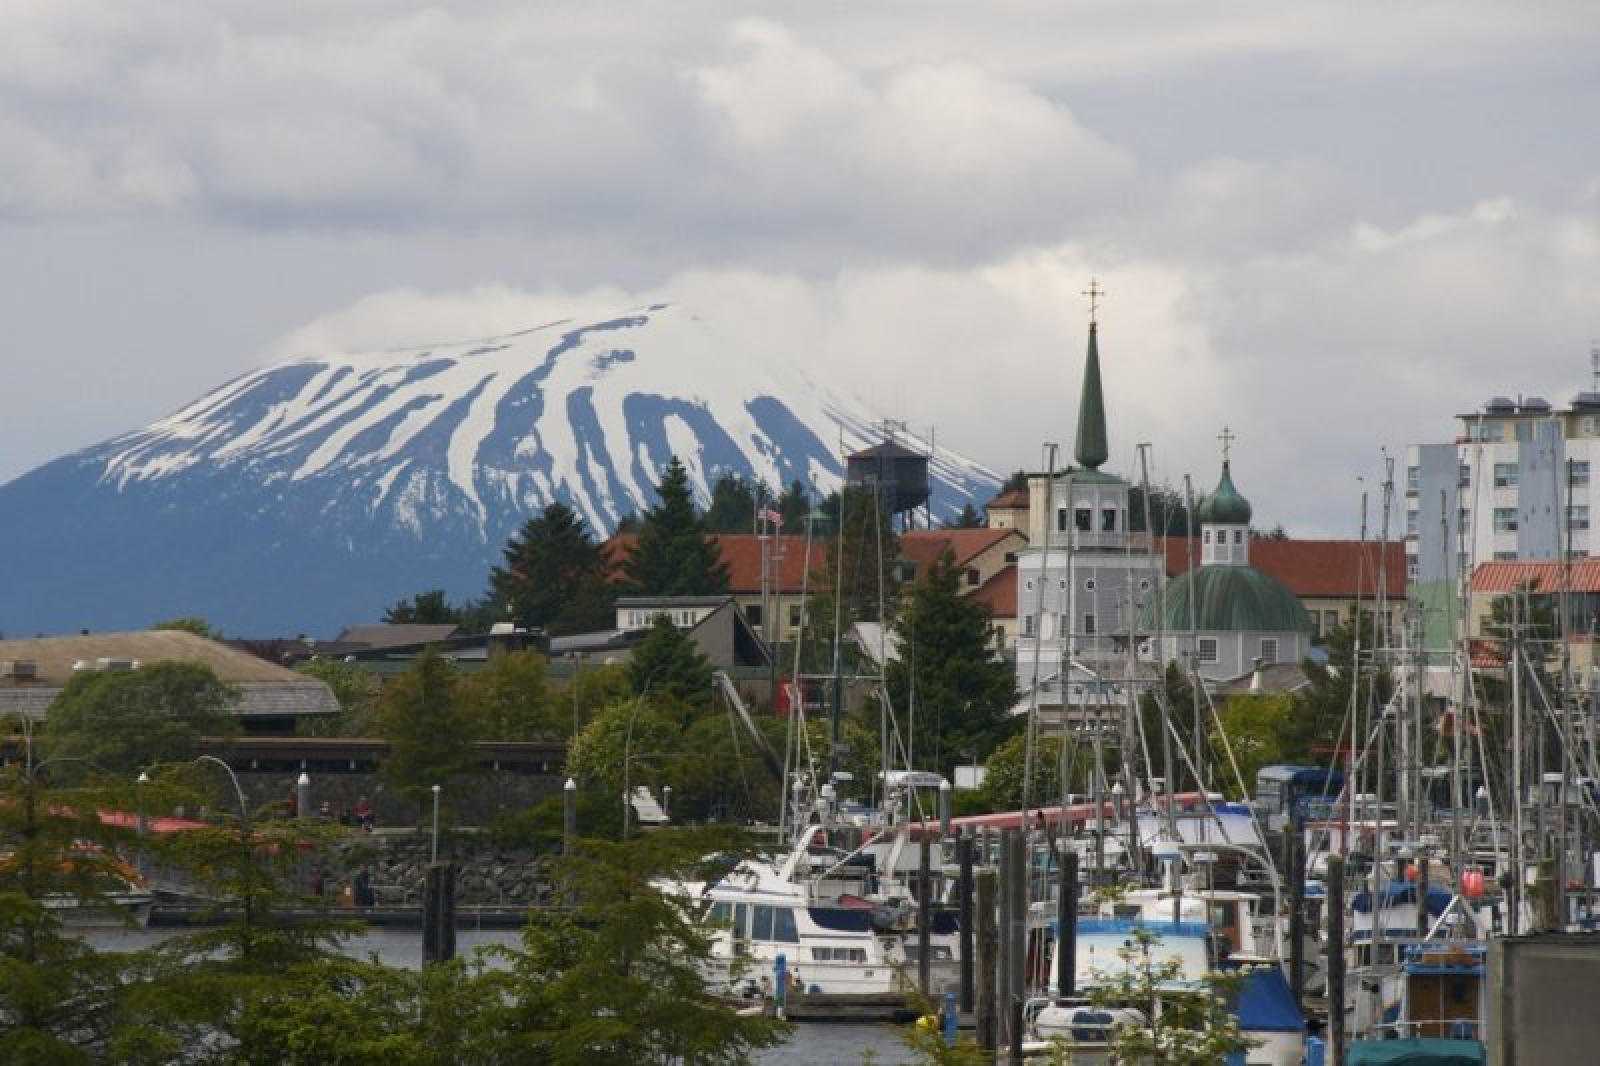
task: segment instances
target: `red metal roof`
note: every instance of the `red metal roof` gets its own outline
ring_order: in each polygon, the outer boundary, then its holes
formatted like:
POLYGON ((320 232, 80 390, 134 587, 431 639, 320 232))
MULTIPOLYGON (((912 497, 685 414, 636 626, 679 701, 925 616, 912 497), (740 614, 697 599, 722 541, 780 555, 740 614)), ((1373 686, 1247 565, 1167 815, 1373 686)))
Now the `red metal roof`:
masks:
MULTIPOLYGON (((1403 543, 1391 541, 1380 556, 1380 545, 1372 541, 1344 540, 1275 540, 1256 538, 1250 542, 1250 564, 1257 569, 1278 579, 1300 598, 1373 598, 1378 587, 1377 574, 1380 557, 1385 563, 1385 587, 1388 598, 1402 600, 1406 592, 1406 563, 1403 543)), ((1196 538, 1164 538, 1167 574, 1172 578, 1188 570, 1190 553, 1198 566, 1203 548, 1196 538)))
MULTIPOLYGON (((762 589, 763 539, 771 545, 769 592, 797 593, 802 590, 807 561, 808 538, 798 535, 783 535, 765 538, 752 534, 712 534, 709 539, 715 542, 721 557, 729 572, 729 592, 735 594, 758 594, 762 589)), ((617 533, 606 542, 606 549, 612 561, 613 578, 621 578, 621 563, 632 550, 637 541, 637 533, 617 533)), ((826 564, 828 548, 825 541, 813 539, 809 543, 810 566, 813 572, 812 589, 816 589, 816 577, 826 564)))
POLYGON ((1015 618, 1017 613, 1017 569, 1014 564, 1004 567, 978 588, 969 594, 970 599, 988 605, 991 611, 991 616, 996 619, 1015 618))
MULTIPOLYGON (((899 534, 900 555, 914 564, 919 578, 947 549, 953 554, 955 567, 962 567, 979 555, 1006 539, 1023 537, 1015 529, 981 527, 983 528, 915 531, 899 534)), ((1019 539, 1019 547, 1025 545, 1025 539, 1019 539)))
POLYGON ((1472 588, 1475 593, 1502 594, 1513 592, 1525 586, 1531 586, 1542 592, 1576 591, 1581 592, 1600 592, 1600 559, 1583 559, 1564 563, 1558 560, 1485 562, 1479 565, 1472 575, 1472 588))

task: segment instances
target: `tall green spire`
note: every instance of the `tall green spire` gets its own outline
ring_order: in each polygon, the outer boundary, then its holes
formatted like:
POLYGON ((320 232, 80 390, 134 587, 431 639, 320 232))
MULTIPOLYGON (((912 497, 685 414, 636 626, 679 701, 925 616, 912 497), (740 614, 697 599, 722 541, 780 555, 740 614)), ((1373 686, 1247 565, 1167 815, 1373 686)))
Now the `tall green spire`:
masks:
POLYGON ((1077 464, 1084 469, 1097 470, 1108 458, 1107 432, 1097 342, 1097 323, 1090 319, 1088 346, 1079 410, 1074 454, 1077 464))

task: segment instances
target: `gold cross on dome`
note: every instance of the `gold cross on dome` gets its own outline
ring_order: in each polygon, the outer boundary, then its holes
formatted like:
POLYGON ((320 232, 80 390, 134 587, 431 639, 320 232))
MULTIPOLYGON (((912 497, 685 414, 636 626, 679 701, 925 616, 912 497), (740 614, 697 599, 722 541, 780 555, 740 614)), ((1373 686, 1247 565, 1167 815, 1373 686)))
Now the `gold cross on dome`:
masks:
POLYGON ((1217 436, 1222 445, 1222 457, 1225 462, 1229 460, 1230 447, 1232 442, 1237 439, 1236 435, 1225 425, 1223 431, 1217 436))

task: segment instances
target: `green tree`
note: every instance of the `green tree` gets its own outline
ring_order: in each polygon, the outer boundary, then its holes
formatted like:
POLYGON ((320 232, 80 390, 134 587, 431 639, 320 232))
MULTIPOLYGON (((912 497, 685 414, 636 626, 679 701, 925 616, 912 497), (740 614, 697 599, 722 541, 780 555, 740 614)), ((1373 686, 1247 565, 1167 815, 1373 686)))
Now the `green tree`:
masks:
POLYGON ((763 485, 734 473, 725 472, 718 477, 711 489, 711 498, 704 517, 705 531, 713 533, 750 533, 754 521, 758 500, 765 498, 767 491, 763 485))
POLYGON ((448 604, 444 590, 434 589, 414 595, 411 599, 399 601, 385 611, 382 621, 386 624, 396 625, 407 624, 446 624, 459 625, 461 621, 461 610, 448 604))
POLYGON ((674 456, 656 488, 658 503, 644 514, 633 549, 621 565, 629 589, 638 594, 656 596, 691 596, 723 593, 728 590, 729 575, 715 542, 709 539, 692 497, 686 469, 674 456))
MULTIPOLYGON (((204 827, 147 837, 140 843, 163 870, 178 871, 198 898, 215 900, 210 924, 163 940, 140 954, 125 971, 118 1009, 121 1021, 109 1060, 121 1063, 222 1062, 306 1062, 310 1059, 280 1045, 269 1048, 261 1026, 264 1005, 291 1001, 328 1003, 332 994, 352 992, 339 978, 359 965, 339 956, 338 941, 354 928, 329 912, 313 913, 321 901, 309 895, 302 862, 345 830, 271 816, 271 809, 252 809, 232 773, 208 758, 152 768, 145 802, 161 810, 177 804, 214 812, 204 827)), ((335 1035, 302 1030, 296 1038, 310 1045, 326 1045, 335 1035)), ((372 1033, 346 1031, 347 1047, 363 1045, 372 1033)))
POLYGON ((947 550, 921 581, 909 588, 892 628, 898 640, 898 655, 885 666, 885 680, 892 706, 903 715, 915 706, 919 749, 931 748, 934 764, 948 773, 966 750, 985 755, 1015 728, 1009 712, 1018 699, 1012 669, 996 654, 990 608, 961 594, 961 574, 947 550))
POLYGON ((958 516, 944 523, 942 528, 949 529, 976 529, 983 528, 985 524, 983 515, 972 503, 968 502, 958 516))
POLYGON ((630 839, 622 844, 580 839, 574 855, 559 862, 558 874, 578 901, 572 909, 535 909, 523 932, 520 950, 504 952, 505 968, 485 975, 479 991, 490 1006, 473 1030, 480 1061, 541 1063, 550 1066, 585 1066, 597 1062, 745 1064, 756 1050, 780 1043, 789 1027, 774 1019, 738 1015, 711 998, 699 968, 710 956, 708 933, 695 919, 696 901, 672 895, 659 886, 665 882, 703 879, 702 856, 727 850, 733 843, 726 834, 699 830, 669 830, 630 839))
POLYGON ((1215 763, 1219 771, 1212 780, 1230 783, 1228 790, 1234 798, 1246 798, 1253 793, 1257 771, 1263 767, 1298 760, 1304 753, 1290 751, 1294 736, 1295 700, 1289 693, 1240 693, 1227 699, 1220 711, 1221 732, 1226 735, 1227 748, 1219 735, 1212 737, 1215 763), (1226 755, 1230 748, 1237 763, 1242 782, 1236 781, 1226 755))
MULTIPOLYGON (((1324 755, 1340 740, 1352 708, 1358 706, 1364 711, 1385 706, 1393 693, 1393 678, 1382 658, 1374 654, 1376 629, 1372 612, 1363 610, 1359 616, 1353 615, 1328 632, 1325 643, 1327 662, 1306 661, 1301 665, 1309 684, 1295 691, 1296 702, 1293 725, 1285 738, 1286 756, 1297 761, 1314 760, 1315 756, 1324 755), (1358 638, 1360 655, 1356 655, 1358 638)), ((1350 743, 1346 734, 1341 743, 1350 743)))
POLYGON ((811 495, 802 482, 797 479, 792 481, 789 487, 776 501, 775 507, 783 521, 782 528, 788 532, 799 534, 804 532, 812 509, 811 495))
POLYGON ((239 697, 237 689, 220 681, 210 667, 194 662, 162 661, 142 665, 135 669, 76 672, 50 706, 43 737, 50 758, 72 757, 92 761, 108 772, 133 774, 153 763, 189 759, 200 751, 200 738, 233 736, 239 725, 231 712, 239 697))
POLYGON ((23 736, 23 757, 0 770, 0 969, 0 1062, 104 1062, 117 1026, 115 1007, 123 985, 124 956, 92 951, 79 933, 64 928, 62 917, 69 907, 106 915, 116 910, 106 890, 123 883, 116 851, 132 844, 133 830, 106 825, 95 813, 102 804, 127 809, 128 781, 122 784, 122 797, 85 763, 74 760, 36 762, 32 746, 23 736))
POLYGON ((655 617, 643 642, 636 648, 628 666, 630 682, 635 693, 665 696, 698 710, 709 706, 712 696, 713 667, 687 634, 677 628, 664 613, 655 617))
POLYGON ((373 674, 355 664, 324 656, 314 656, 295 667, 296 671, 324 682, 332 691, 340 707, 340 714, 329 717, 301 717, 295 726, 300 735, 334 737, 364 737, 374 735, 378 730, 375 713, 380 684, 373 674))
POLYGON ((462 680, 462 695, 474 724, 475 734, 489 740, 526 741, 551 738, 566 733, 566 720, 548 687, 548 660, 532 650, 494 654, 482 670, 462 680))
POLYGON ((223 640, 222 634, 202 618, 191 616, 184 616, 157 623, 151 626, 152 631, 179 631, 188 632, 206 639, 217 641, 223 640))
POLYGON ((452 665, 433 649, 428 649, 414 661, 409 670, 385 686, 378 703, 378 720, 391 751, 379 767, 379 774, 402 796, 418 804, 420 812, 431 799, 431 788, 475 768, 472 745, 474 739, 472 718, 459 690, 459 680, 452 665))
POLYGON ((556 635, 596 631, 611 626, 614 616, 614 593, 608 584, 606 559, 602 547, 594 541, 582 517, 565 503, 553 502, 526 522, 503 550, 504 565, 493 568, 490 575, 490 599, 518 624, 556 635))
POLYGON ((688 708, 656 692, 648 697, 635 697, 603 707, 586 726, 569 750, 568 771, 584 787, 597 789, 620 808, 624 785, 645 785, 656 788, 668 781, 667 755, 680 752, 688 708))
POLYGON ((1190 512, 1183 494, 1168 486, 1151 486, 1148 493, 1149 507, 1149 529, 1146 528, 1146 492, 1142 486, 1134 486, 1129 493, 1129 530, 1136 532, 1154 532, 1157 536, 1172 537, 1187 537, 1191 535, 1190 512))

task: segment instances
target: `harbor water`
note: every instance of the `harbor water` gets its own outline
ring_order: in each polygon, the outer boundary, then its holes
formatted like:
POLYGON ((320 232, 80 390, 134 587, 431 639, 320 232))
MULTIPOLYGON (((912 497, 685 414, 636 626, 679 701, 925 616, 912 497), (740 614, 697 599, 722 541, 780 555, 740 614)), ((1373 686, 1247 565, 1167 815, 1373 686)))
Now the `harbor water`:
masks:
MULTIPOLYGON (((914 1056, 900 1038, 900 1030, 890 1025, 809 1023, 797 1026, 786 1044, 761 1052, 755 1058, 762 1066, 854 1066, 868 1060, 876 1066, 906 1066, 925 1061, 914 1056)), ((350 938, 344 945, 346 953, 356 957, 377 956, 384 964, 414 969, 422 965, 421 937, 417 930, 373 927, 350 938)), ((171 934, 170 930, 102 928, 88 932, 85 937, 94 947, 105 950, 133 950, 155 944, 171 934)), ((457 933, 457 953, 466 957, 479 947, 515 943, 517 934, 513 931, 460 929, 457 933)))

